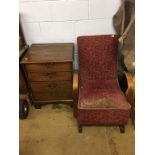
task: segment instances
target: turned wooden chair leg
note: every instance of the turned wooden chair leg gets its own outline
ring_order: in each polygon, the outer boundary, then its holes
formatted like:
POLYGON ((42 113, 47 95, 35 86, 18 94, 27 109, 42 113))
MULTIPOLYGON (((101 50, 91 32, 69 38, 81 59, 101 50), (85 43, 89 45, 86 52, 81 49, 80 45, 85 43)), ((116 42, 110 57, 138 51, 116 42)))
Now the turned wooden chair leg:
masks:
POLYGON ((78 129, 79 133, 82 133, 82 125, 78 125, 78 129))
POLYGON ((120 129, 120 133, 125 133, 125 126, 124 125, 120 125, 119 127, 120 129))

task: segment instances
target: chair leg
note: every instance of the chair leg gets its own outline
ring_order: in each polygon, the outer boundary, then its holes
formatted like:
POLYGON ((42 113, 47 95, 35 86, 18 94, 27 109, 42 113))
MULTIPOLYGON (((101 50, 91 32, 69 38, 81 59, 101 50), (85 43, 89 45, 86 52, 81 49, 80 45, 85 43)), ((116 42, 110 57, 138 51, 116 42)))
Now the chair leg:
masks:
POLYGON ((82 125, 78 125, 78 129, 79 133, 82 133, 82 125))
POLYGON ((120 133, 125 133, 125 126, 123 125, 119 125, 120 131, 120 133))

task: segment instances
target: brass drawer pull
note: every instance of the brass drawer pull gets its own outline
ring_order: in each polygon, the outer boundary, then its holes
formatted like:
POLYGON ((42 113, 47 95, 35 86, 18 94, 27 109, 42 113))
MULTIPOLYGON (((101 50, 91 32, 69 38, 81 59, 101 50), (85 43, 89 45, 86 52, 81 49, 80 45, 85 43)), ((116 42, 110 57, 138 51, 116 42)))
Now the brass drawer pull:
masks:
POLYGON ((48 87, 51 89, 55 89, 56 87, 56 85, 54 84, 48 84, 48 87))
POLYGON ((56 75, 56 73, 49 72, 51 73, 47 73, 46 76, 52 77, 56 75))
POLYGON ((54 62, 49 62, 51 63, 45 63, 45 66, 49 68, 50 66, 51 68, 53 64, 54 66, 54 62))
POLYGON ((30 60, 26 57, 23 59, 26 61, 30 60))

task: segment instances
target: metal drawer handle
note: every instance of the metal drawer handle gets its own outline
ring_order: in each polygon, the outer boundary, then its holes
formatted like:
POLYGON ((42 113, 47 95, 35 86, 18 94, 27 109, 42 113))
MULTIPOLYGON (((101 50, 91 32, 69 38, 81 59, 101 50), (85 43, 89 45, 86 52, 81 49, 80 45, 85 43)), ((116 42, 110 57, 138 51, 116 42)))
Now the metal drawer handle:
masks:
POLYGON ((46 75, 52 77, 56 75, 56 73, 49 72, 51 73, 47 73, 46 75))
POLYGON ((29 60, 26 56, 24 59, 25 61, 29 60))
POLYGON ((47 67, 52 67, 50 66, 54 65, 54 62, 49 62, 51 63, 45 63, 46 68, 47 67))
POLYGON ((51 85, 52 84, 48 84, 48 86, 49 88, 53 89, 57 86, 55 84, 51 85))

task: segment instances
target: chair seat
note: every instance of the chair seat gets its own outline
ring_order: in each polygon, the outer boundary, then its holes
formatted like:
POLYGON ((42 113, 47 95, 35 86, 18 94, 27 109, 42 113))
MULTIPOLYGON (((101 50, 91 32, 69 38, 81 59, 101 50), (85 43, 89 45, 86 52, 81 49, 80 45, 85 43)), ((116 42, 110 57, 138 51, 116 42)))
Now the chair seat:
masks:
POLYGON ((87 89, 82 89, 81 87, 80 92, 80 94, 78 106, 78 109, 107 109, 105 110, 112 109, 117 109, 126 110, 130 109, 130 105, 127 101, 124 95, 121 91, 122 90, 117 89, 113 89, 108 91, 109 90, 92 90, 94 91, 87 89))
POLYGON ((108 88, 106 89, 102 89, 94 90, 90 89, 80 88, 80 93, 78 105, 78 112, 77 110, 78 115, 77 119, 78 119, 79 124, 88 125, 110 125, 127 124, 130 113, 130 105, 127 101, 125 97, 119 88, 115 87, 116 88, 113 87, 112 89, 108 88))

